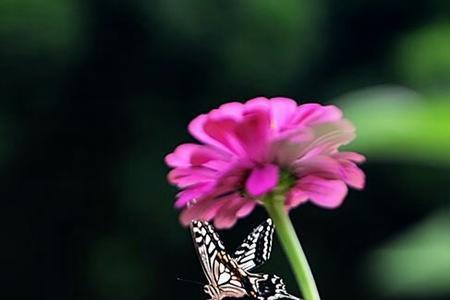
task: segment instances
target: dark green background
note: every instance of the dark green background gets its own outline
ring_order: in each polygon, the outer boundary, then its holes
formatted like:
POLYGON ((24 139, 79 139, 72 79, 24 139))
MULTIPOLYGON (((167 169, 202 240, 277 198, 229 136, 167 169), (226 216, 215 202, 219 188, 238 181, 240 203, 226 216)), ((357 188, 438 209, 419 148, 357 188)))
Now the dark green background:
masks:
MULTIPOLYGON (((314 101, 337 104, 358 127, 359 137, 352 149, 365 153, 369 160, 363 167, 367 175, 367 188, 361 192, 351 191, 343 206, 337 210, 324 210, 308 204, 295 209, 291 215, 311 264, 323 299, 450 299, 450 214, 448 209, 450 154, 450 1, 218 0, 1 0, 0 6, 0 137, 1 227, 6 231, 1 241, 2 299, 66 300, 79 299, 131 300, 152 299, 207 299, 198 285, 177 281, 176 277, 205 282, 187 230, 179 225, 173 203, 176 190, 168 185, 163 157, 179 143, 192 140, 185 127, 193 117, 230 100, 244 100, 257 96, 288 96, 301 102, 314 101)), ((260 208, 232 229, 221 233, 230 250, 257 224, 265 218, 265 212, 260 208)), ((284 278, 291 293, 299 294, 279 245, 275 243, 272 259, 261 271, 277 273, 284 278)))

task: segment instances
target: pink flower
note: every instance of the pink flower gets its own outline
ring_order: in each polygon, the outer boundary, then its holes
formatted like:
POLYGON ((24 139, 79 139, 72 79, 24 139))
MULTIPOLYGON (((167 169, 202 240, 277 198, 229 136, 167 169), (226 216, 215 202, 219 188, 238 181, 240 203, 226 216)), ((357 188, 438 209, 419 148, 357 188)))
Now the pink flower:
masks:
POLYGON ((276 188, 286 194, 285 206, 288 210, 308 201, 325 208, 335 208, 341 205, 347 193, 347 185, 357 189, 363 189, 365 180, 364 174, 356 164, 364 161, 364 156, 354 152, 338 152, 339 146, 349 143, 355 136, 354 127, 350 122, 343 118, 341 110, 332 105, 324 106, 314 103, 298 105, 295 101, 287 98, 274 98, 270 99, 259 97, 243 103, 232 102, 197 117, 189 124, 189 131, 201 144, 187 143, 179 146, 165 158, 166 163, 173 168, 168 175, 168 181, 180 188, 175 206, 183 210, 180 217, 181 222, 186 226, 192 220, 213 220, 216 228, 227 228, 233 226, 237 219, 248 215, 267 193, 272 192, 276 188))

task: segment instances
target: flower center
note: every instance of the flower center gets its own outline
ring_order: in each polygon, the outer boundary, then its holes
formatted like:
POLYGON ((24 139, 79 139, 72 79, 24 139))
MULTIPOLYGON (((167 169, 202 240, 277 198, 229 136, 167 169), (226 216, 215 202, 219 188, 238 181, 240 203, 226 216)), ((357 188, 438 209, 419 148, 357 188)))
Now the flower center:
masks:
POLYGON ((274 194, 281 194, 285 195, 295 184, 296 180, 296 176, 293 173, 286 169, 282 168, 280 171, 280 175, 279 182, 277 186, 273 191, 274 194))

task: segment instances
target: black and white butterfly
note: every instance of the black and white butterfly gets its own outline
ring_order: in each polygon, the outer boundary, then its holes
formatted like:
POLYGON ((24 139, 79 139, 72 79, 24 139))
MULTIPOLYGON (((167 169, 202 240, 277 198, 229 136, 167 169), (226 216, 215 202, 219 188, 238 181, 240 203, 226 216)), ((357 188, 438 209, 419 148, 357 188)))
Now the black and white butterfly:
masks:
POLYGON ((194 242, 203 270, 208 281, 208 284, 204 286, 204 291, 212 298, 209 300, 220 300, 227 297, 239 298, 244 297, 261 300, 290 299, 300 300, 286 292, 286 288, 281 278, 275 275, 249 272, 254 268, 259 266, 269 259, 271 251, 274 226, 271 219, 268 219, 253 230, 236 250, 233 255, 227 253, 223 244, 214 228, 207 221, 193 221, 191 224, 191 231, 194 242))

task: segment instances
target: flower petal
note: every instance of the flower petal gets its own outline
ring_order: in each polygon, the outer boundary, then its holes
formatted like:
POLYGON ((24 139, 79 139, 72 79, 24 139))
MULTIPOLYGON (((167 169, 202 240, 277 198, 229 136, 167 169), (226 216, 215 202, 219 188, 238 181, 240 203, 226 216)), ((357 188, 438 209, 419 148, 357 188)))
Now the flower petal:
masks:
POLYGON ((304 177, 299 180, 296 186, 299 194, 296 196, 306 196, 314 203, 322 207, 329 208, 335 208, 341 205, 347 193, 347 186, 343 181, 339 180, 331 180, 322 178, 317 176, 310 175, 304 177))
POLYGON ((267 159, 268 152, 268 141, 270 126, 270 116, 268 111, 260 110, 246 112, 244 120, 236 126, 235 133, 243 149, 245 150, 247 157, 253 161, 262 162, 267 159))
POLYGON ((228 159, 227 154, 217 149, 208 146, 189 143, 185 143, 178 146, 174 151, 166 156, 165 159, 165 163, 171 167, 181 167, 198 166, 203 164, 211 160, 224 160, 228 159))
POLYGON ((344 119, 336 122, 319 124, 312 127, 314 139, 305 143, 299 147, 299 157, 303 156, 308 157, 320 154, 331 154, 337 151, 339 147, 348 143, 355 138, 355 129, 352 123, 344 119))
POLYGON ((214 139, 205 132, 204 127, 204 126, 208 119, 208 116, 205 114, 201 114, 195 118, 190 122, 188 126, 188 130, 192 136, 196 138, 198 140, 208 145, 210 145, 222 150, 226 152, 230 151, 223 145, 219 142, 214 139))
POLYGON ((275 188, 278 183, 279 177, 279 170, 278 166, 271 164, 266 164, 266 165, 259 167, 254 168, 247 179, 245 184, 247 192, 252 196, 257 197, 262 195, 270 191, 275 188))
POLYGON ((296 160, 293 164, 296 176, 299 178, 301 178, 307 175, 315 175, 321 177, 332 179, 340 179, 341 164, 335 159, 325 155, 319 155, 307 158, 303 158, 296 160))
POLYGON ((336 152, 339 147, 348 143, 355 138, 355 130, 353 124, 346 120, 341 120, 334 122, 317 124, 311 127, 293 130, 279 135, 281 139, 273 142, 271 153, 275 153, 276 161, 283 166, 288 166, 294 161, 300 158, 308 158, 312 156, 323 154, 330 154, 336 152))
POLYGON ((356 163, 361 163, 365 162, 366 158, 362 155, 358 153, 354 152, 338 152, 333 154, 333 157, 337 159, 342 159, 352 161, 356 163))
POLYGON ((167 176, 168 180, 171 184, 177 185, 178 187, 183 188, 194 185, 199 183, 213 181, 217 176, 217 172, 213 170, 207 168, 199 167, 191 167, 189 168, 176 168, 171 170, 167 176))
POLYGON ((301 157, 301 153, 306 146, 311 143, 314 136, 310 128, 306 128, 303 130, 293 130, 289 132, 285 132, 278 135, 277 138, 273 139, 271 145, 270 153, 269 157, 270 157, 281 166, 284 167, 289 168, 292 163, 296 160, 301 157))
POLYGON ((239 219, 246 216, 252 212, 257 203, 255 200, 251 199, 245 199, 242 206, 241 207, 236 213, 239 219))
POLYGON ((356 189, 363 189, 365 184, 365 175, 363 171, 354 163, 350 161, 342 160, 340 162, 341 178, 350 186, 356 189))
POLYGON ((239 102, 230 102, 228 103, 223 104, 217 109, 213 109, 209 114, 210 118, 213 119, 217 119, 230 118, 236 121, 240 121, 242 118, 242 113, 245 105, 239 102))
POLYGON ((243 104, 237 102, 225 103, 217 109, 212 110, 207 114, 200 115, 190 122, 188 127, 190 134, 200 141, 206 144, 211 145, 224 151, 233 153, 235 149, 234 150, 233 139, 229 140, 230 138, 229 134, 237 123, 242 119, 243 104))
POLYGON ((224 118, 220 119, 209 119, 204 125, 204 131, 213 139, 218 142, 230 152, 238 156, 244 155, 244 151, 240 143, 234 133, 235 128, 238 124, 234 119, 228 118, 224 118))
POLYGON ((295 115, 292 120, 291 125, 296 127, 301 126, 310 126, 316 124, 336 121, 342 119, 342 111, 335 106, 331 105, 325 106, 315 103, 309 103, 298 106, 297 111, 295 115))
POLYGON ((221 209, 217 214, 214 219, 214 223, 215 227, 220 229, 232 227, 236 222, 238 218, 237 213, 246 202, 244 200, 238 193, 235 193, 226 200, 227 202, 221 209))
POLYGON ((201 198, 205 195, 209 193, 214 184, 211 183, 199 183, 194 186, 186 188, 177 194, 177 200, 175 203, 175 207, 177 208, 181 208, 185 206, 196 199, 200 199, 201 198))
POLYGON ((219 199, 206 198, 199 200, 188 207, 184 209, 180 215, 180 221, 183 225, 188 226, 192 220, 199 220, 208 221, 215 217, 217 213, 226 203, 225 199, 219 199))
POLYGON ((286 201, 285 204, 288 210, 297 206, 308 201, 308 197, 306 193, 302 190, 297 187, 293 187, 288 193, 286 197, 286 201))
POLYGON ((292 118, 297 109, 297 104, 294 100, 287 98, 281 97, 277 97, 270 100, 271 112, 271 128, 277 132, 284 129, 284 128, 289 122, 292 118))
POLYGON ((264 110, 268 110, 270 107, 270 102, 268 98, 264 97, 256 97, 245 102, 244 105, 244 111, 253 110, 257 109, 258 110, 262 109, 264 110))

